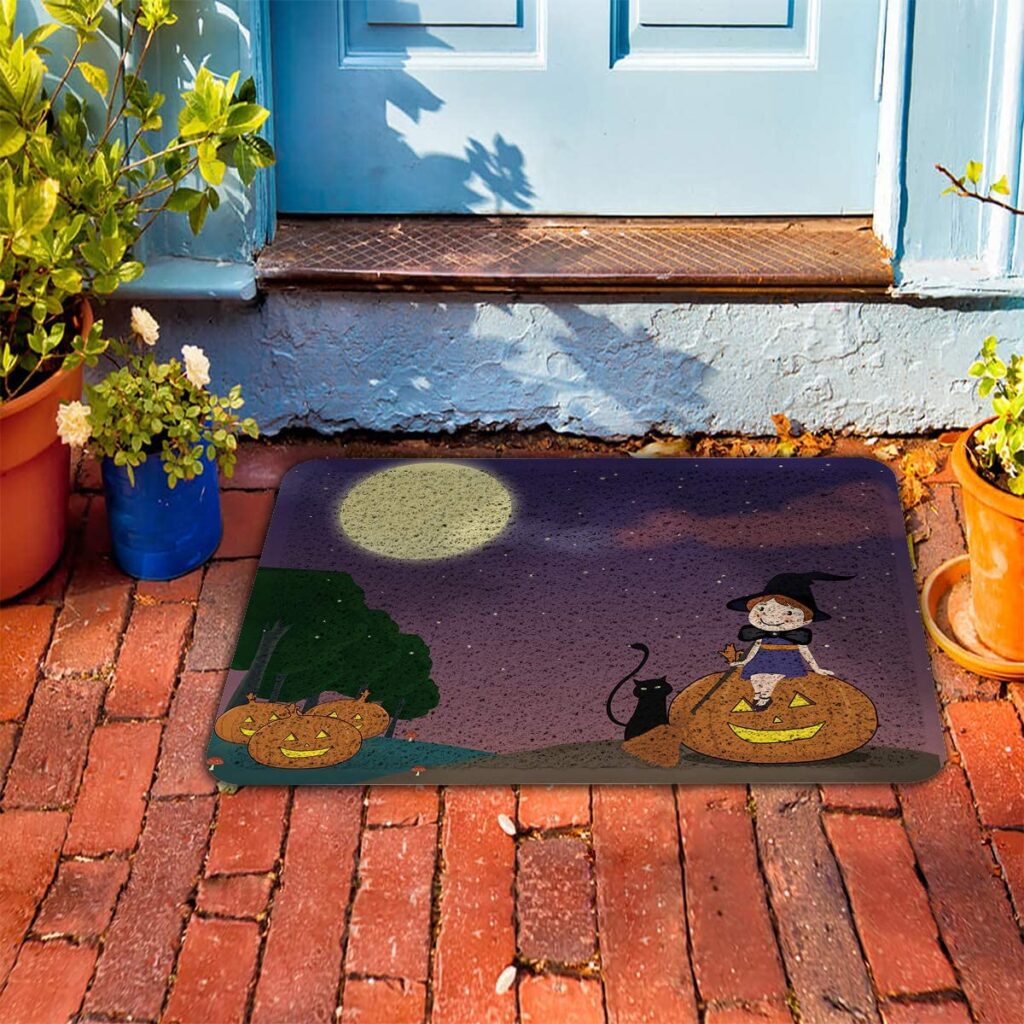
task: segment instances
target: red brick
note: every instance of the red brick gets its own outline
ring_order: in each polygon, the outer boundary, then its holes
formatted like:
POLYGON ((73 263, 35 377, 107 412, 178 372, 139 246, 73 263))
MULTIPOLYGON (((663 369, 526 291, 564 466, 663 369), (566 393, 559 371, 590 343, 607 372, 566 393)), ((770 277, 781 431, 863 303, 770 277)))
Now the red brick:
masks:
POLYGON ((0 816, 0 987, 14 963, 20 943, 53 876, 67 824, 67 815, 57 812, 23 811, 8 811, 0 816))
POLYGON ((668 787, 599 786, 593 788, 593 840, 601 955, 609 1020, 620 1022, 689 1022, 697 1019, 688 948, 677 820, 672 790, 668 787))
POLYGON ((135 604, 118 659, 112 687, 107 696, 105 707, 108 715, 131 718, 161 717, 166 711, 173 691, 185 642, 192 620, 192 606, 175 604, 149 605, 135 604))
POLYGON ((216 715, 216 711, 224 681, 224 672, 202 673, 185 672, 181 676, 173 701, 164 735, 163 744, 153 790, 154 796, 185 795, 199 795, 215 792, 215 782, 206 765, 206 750, 216 715))
POLYGON ((934 487, 930 499, 914 508, 909 515, 912 535, 924 537, 915 547, 918 580, 922 581, 943 562, 966 552, 966 546, 957 513, 954 497, 954 488, 946 486, 934 487))
POLYGON ((157 1019, 179 945, 189 899, 199 872, 213 809, 212 798, 198 798, 188 801, 158 802, 151 804, 129 881, 115 912, 85 1005, 87 1015, 157 1019))
POLYGON ((171 580, 161 581, 138 581, 135 597, 137 604, 148 603, 172 603, 181 602, 194 603, 198 601, 204 572, 204 568, 200 567, 184 575, 171 580))
POLYGON ((513 840, 500 829, 497 820, 499 814, 515 816, 515 793, 507 787, 457 787, 446 790, 441 849, 445 867, 441 880, 441 922, 437 938, 433 982, 433 1015, 447 1024, 512 1024, 517 1014, 514 993, 495 994, 495 985, 501 972, 515 960, 513 888, 515 850, 513 840))
POLYGON ((786 986, 765 899, 764 886, 758 867, 752 819, 745 806, 738 807, 742 786, 727 803, 720 794, 709 803, 707 790, 679 786, 677 794, 684 858, 684 879, 694 967, 698 988, 704 1001, 729 1000, 759 1001, 785 998, 786 986))
POLYGON ((0 792, 3 789, 10 763, 13 758, 20 726, 12 722, 0 723, 0 792))
POLYGON ((105 573, 104 578, 75 586, 75 579, 82 570, 78 568, 57 621, 46 664, 47 671, 54 675, 81 674, 98 672, 113 663, 130 602, 131 585, 127 578, 111 573, 105 573))
POLYGON ((253 559, 213 563, 206 573, 198 607, 192 644, 186 662, 188 669, 195 671, 228 669, 232 659, 257 563, 253 559))
POLYGON ((389 979, 361 979, 351 978, 345 982, 340 1020, 341 1024, 421 1024, 425 1014, 426 987, 418 983, 403 983, 389 979))
POLYGON ((550 786, 530 785, 520 787, 518 811, 519 822, 524 828, 551 829, 577 825, 587 825, 590 821, 590 791, 588 786, 550 786))
POLYGON ((891 786, 882 784, 822 785, 821 796, 823 805, 830 809, 863 811, 883 813, 893 813, 899 811, 894 790, 891 786))
POLYGON ((274 870, 280 853, 289 791, 286 787, 253 786, 244 788, 234 794, 222 796, 219 802, 217 820, 206 864, 206 875, 259 873, 274 870))
POLYGON ((1018 918, 1024 920, 1024 832, 996 831, 992 836, 994 848, 1001 868, 1002 874, 1010 893, 1018 918))
POLYGON ((90 738, 105 688, 100 680, 44 680, 40 682, 9 774, 5 797, 5 806, 54 806, 66 804, 73 800, 86 759, 90 738))
POLYGON ((955 987, 955 976, 941 948, 926 893, 916 873, 913 852, 899 820, 828 814, 824 820, 827 832, 844 877, 857 927, 879 994, 913 994, 955 987))
POLYGON ((221 497, 224 534, 214 558, 233 558, 257 556, 261 554, 277 492, 271 490, 257 491, 225 490, 221 497))
POLYGON ((34 926, 35 932, 41 935, 61 934, 84 938, 95 938, 103 933, 112 917, 117 899, 129 873, 129 866, 126 860, 111 858, 102 860, 86 861, 67 860, 61 863, 55 881, 48 894, 34 926))
POLYGON ((518 948, 521 955, 529 959, 569 964, 589 961, 596 951, 596 939, 594 909, 594 885, 588 849, 582 840, 572 837, 554 837, 524 842, 517 849, 517 874, 518 948))
MULTIPOLYGON (((927 1002, 908 1002, 902 1003, 890 1002, 882 1005, 882 1018, 885 1024, 971 1024, 971 1018, 967 1006, 961 1002, 944 1001, 935 1003, 927 1002)), ((992 1024, 1001 1024, 993 1019, 992 1024)), ((1011 1018, 1003 1018, 1008 1023, 1011 1018)))
POLYGON ((940 650, 929 637, 927 644, 933 673, 942 702, 979 699, 984 700, 993 700, 999 697, 1001 683, 997 680, 980 677, 968 671, 957 664, 940 650))
POLYGON ((258 925, 254 922, 192 918, 188 926, 177 967, 174 985, 162 1020, 167 1022, 206 1021, 222 1024, 241 1024, 245 1019, 248 993, 255 976, 260 940, 258 925))
POLYGON ((993 874, 993 862, 979 831, 962 771, 949 763, 939 774, 924 782, 900 788, 901 803, 909 837, 926 880, 930 900, 948 950, 956 966, 963 991, 978 1020, 1003 1022, 1019 1009, 1024 962, 1019 935, 1002 882, 993 874))
MULTIPOLYGON (((712 1005, 707 1008, 704 1018, 704 1024, 792 1024, 793 1018, 785 1002, 778 1000, 769 1000, 752 1003, 727 1005, 712 1005)), ((858 1019, 848 1015, 845 1019, 849 1021, 858 1019)), ((803 1018, 810 1021, 814 1018, 803 1018)), ((813 1024, 819 1024, 816 1019, 813 1024)))
POLYGON ((437 852, 437 824, 367 830, 363 836, 359 865, 359 886, 353 903, 345 968, 350 973, 426 981, 431 937, 431 895, 437 852))
POLYGON ((1008 697, 1016 708, 1020 718, 1024 721, 1024 683, 1010 683, 1008 686, 1008 697))
POLYGON ((417 786, 376 786, 370 788, 368 795, 367 816, 367 824, 384 826, 403 825, 415 825, 435 823, 438 817, 439 793, 437 787, 417 786))
POLYGON ((238 459, 233 477, 221 479, 225 495, 229 489, 244 488, 251 489, 278 488, 285 473, 294 466, 304 461, 336 455, 347 454, 336 439, 321 438, 313 441, 244 443, 240 446, 238 459))
POLYGON ((22 947, 18 960, 0 999, 0 1020, 22 1024, 64 1024, 78 1012, 96 961, 96 950, 89 946, 76 946, 63 942, 29 942, 22 947))
POLYGON ((160 742, 161 728, 160 722, 115 722, 99 726, 94 733, 90 746, 89 759, 65 844, 65 854, 95 856, 109 852, 126 853, 133 849, 138 837, 160 742))
POLYGON ((275 897, 252 1014, 252 1024, 274 1024, 285 1019, 311 1024, 333 1024, 340 977, 345 911, 350 899, 362 810, 362 792, 352 788, 300 787, 296 789, 280 886, 275 897))
POLYGON ((254 875, 234 875, 203 879, 200 884, 197 900, 197 909, 206 914, 224 917, 258 919, 265 914, 274 877, 269 874, 254 875))
POLYGON ((840 872, 825 837, 820 820, 820 804, 814 787, 754 786, 752 792, 756 805, 755 829, 783 960, 804 1020, 820 1024, 848 1024, 852 1021, 877 1021, 877 1006, 844 892, 840 872))
POLYGON ((1024 740, 1019 719, 1006 701, 992 702, 958 702, 947 706, 954 742, 961 755, 983 823, 992 826, 1024 826, 1024 740))
POLYGON ((519 984, 519 999, 522 1024, 548 1024, 559 1021, 569 1024, 604 1024, 605 1019, 600 981, 548 974, 523 977, 519 984))
POLYGON ((50 606, 11 605, 0 608, 0 679, 4 680, 0 692, 0 720, 22 720, 37 679, 40 662, 49 642, 55 611, 50 606))

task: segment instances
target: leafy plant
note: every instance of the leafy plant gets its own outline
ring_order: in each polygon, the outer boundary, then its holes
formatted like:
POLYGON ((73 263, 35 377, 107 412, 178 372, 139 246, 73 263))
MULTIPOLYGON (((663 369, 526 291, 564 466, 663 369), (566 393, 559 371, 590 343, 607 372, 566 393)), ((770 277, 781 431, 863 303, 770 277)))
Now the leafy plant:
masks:
POLYGON ((269 114, 256 100, 253 80, 240 83, 238 72, 223 81, 201 66, 191 89, 185 90, 175 138, 159 143, 164 96, 151 90, 140 74, 158 32, 177 21, 170 0, 42 0, 52 19, 26 35, 14 35, 16 0, 0 0, 0 393, 0 400, 10 399, 59 368, 95 363, 106 346, 100 321, 82 338, 68 322, 73 303, 81 293, 110 294, 145 271, 133 247, 164 210, 187 215, 193 233, 201 231, 209 211, 218 208, 220 187, 228 167, 235 167, 244 185, 251 185, 258 169, 274 163, 274 153, 268 143, 257 134, 269 114), (120 18, 123 38, 113 76, 83 57, 100 33, 102 17, 111 10, 120 18), (59 33, 70 36, 71 54, 62 67, 44 43, 59 33), (89 97, 83 101, 73 90, 80 89, 89 97))
POLYGON ((258 437, 256 421, 237 414, 243 403, 240 385, 233 386, 225 397, 209 392, 209 361, 200 347, 183 345, 181 361, 175 358, 159 364, 150 350, 159 333, 156 321, 144 310, 134 307, 132 313, 132 336, 126 340, 111 340, 107 355, 119 357, 124 362, 97 385, 86 386, 87 405, 76 401, 62 406, 58 416, 58 432, 65 443, 89 444, 94 453, 112 459, 116 466, 124 466, 134 486, 134 470, 152 455, 160 456, 170 489, 181 480, 190 480, 203 473, 206 460, 215 460, 228 477, 233 473, 239 434, 258 437))
POLYGON ((1017 495, 1024 495, 1024 355, 1014 354, 1007 365, 997 354, 997 339, 990 335, 984 342, 976 360, 969 369, 969 375, 978 379, 978 393, 983 397, 990 397, 995 418, 978 429, 973 436, 973 453, 980 472, 993 483, 1017 495))
MULTIPOLYGON (((1024 355, 1014 354, 1007 365, 997 354, 998 339, 990 335, 967 373, 978 380, 978 394, 984 398, 990 397, 995 418, 978 429, 971 438, 971 451, 979 472, 993 484, 1016 495, 1024 495, 1024 355)), ((953 183, 942 192, 993 205, 1018 216, 1024 216, 1024 210, 994 196, 1011 194, 1006 174, 985 189, 980 185, 984 168, 981 162, 969 160, 963 175, 957 177, 939 163, 934 166, 953 183)))

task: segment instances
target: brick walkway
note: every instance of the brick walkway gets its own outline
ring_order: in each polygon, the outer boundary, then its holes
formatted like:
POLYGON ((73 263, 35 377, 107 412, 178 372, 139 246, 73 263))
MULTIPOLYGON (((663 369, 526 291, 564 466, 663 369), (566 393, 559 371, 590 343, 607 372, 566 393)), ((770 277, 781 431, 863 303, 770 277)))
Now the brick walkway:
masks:
MULTIPOLYGON (((387 1024, 658 1022, 854 1024, 1020 1024, 1024 1002, 1021 916, 1024 909, 1024 688, 973 677, 940 656, 934 662, 950 750, 950 764, 934 780, 908 787, 541 788, 249 789, 218 795, 202 763, 205 743, 280 475, 293 461, 324 454, 430 454, 445 442, 306 442, 250 445, 223 501, 228 532, 213 564, 171 584, 135 584, 111 566, 95 466, 81 465, 72 506, 73 537, 61 566, 36 591, 0 610, 3 644, 0 674, 0 1020, 6 1024, 65 1020, 387 1024), (520 968, 510 991, 497 995, 495 982, 510 963, 520 968), (498 827, 501 813, 518 823, 515 839, 498 827)), ((963 547, 954 487, 943 474, 911 518, 921 575, 963 547)), ((458 453, 483 456, 511 444, 551 449, 600 447, 537 437, 465 441, 458 453)))

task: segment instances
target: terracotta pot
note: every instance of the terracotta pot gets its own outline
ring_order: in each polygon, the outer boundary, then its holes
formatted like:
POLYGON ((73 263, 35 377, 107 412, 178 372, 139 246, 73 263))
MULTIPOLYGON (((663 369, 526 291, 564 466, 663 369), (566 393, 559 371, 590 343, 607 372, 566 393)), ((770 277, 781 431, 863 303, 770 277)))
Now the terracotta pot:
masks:
MULTIPOLYGON (((59 404, 81 397, 83 372, 79 367, 71 371, 59 371, 25 393, 0 406, 0 600, 5 600, 29 588, 46 574, 59 559, 65 540, 70 470, 70 448, 61 442, 57 434, 56 417, 59 404)), ((83 299, 74 325, 77 332, 84 333, 91 328, 93 317, 88 301, 83 299)))
POLYGON ((985 481, 973 467, 968 451, 969 440, 982 423, 965 432, 956 443, 951 454, 951 468, 962 488, 966 532, 970 559, 971 587, 975 627, 981 641, 1002 658, 1015 662, 1024 661, 1024 497, 1015 496, 985 481))

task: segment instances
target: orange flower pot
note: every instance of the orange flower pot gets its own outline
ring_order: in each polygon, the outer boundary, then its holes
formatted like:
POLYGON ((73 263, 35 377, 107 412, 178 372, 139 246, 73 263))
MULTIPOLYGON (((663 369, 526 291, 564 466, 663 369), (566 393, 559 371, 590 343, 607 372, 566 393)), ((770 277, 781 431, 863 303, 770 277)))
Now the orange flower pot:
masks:
POLYGON ((951 454, 952 471, 961 485, 970 563, 972 597, 975 627, 982 642, 1001 657, 1014 662, 1024 662, 1024 498, 999 489, 982 478, 972 465, 968 451, 969 440, 982 423, 965 432, 956 443, 951 454))
MULTIPOLYGON (((74 370, 57 372, 29 391, 0 406, 0 600, 5 600, 29 588, 46 574, 58 560, 65 542, 70 470, 70 448, 61 442, 57 434, 56 417, 59 404, 81 397, 83 372, 79 366, 74 370)), ((88 302, 83 300, 75 325, 77 333, 87 333, 94 318, 88 302)))

